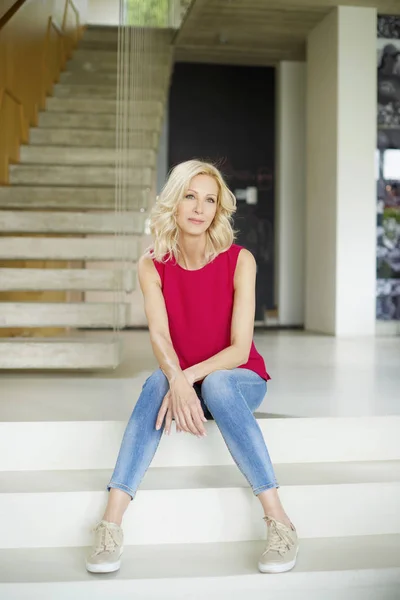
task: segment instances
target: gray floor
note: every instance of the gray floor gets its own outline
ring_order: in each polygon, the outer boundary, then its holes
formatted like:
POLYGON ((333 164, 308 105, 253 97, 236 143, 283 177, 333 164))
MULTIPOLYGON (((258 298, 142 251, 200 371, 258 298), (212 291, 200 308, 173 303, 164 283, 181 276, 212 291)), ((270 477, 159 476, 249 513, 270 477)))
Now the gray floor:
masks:
MULTIPOLYGON (((255 333, 255 344, 264 357, 271 376, 267 395, 259 410, 271 416, 296 417, 333 416, 337 417, 400 414, 400 339, 395 337, 355 339, 341 339, 298 332, 270 332, 255 333)), ((146 377, 157 367, 147 331, 123 332, 124 361, 116 371, 105 373, 6 373, 0 374, 0 421, 73 420, 91 420, 128 419, 146 377)), ((88 333, 87 335, 108 335, 88 333)))

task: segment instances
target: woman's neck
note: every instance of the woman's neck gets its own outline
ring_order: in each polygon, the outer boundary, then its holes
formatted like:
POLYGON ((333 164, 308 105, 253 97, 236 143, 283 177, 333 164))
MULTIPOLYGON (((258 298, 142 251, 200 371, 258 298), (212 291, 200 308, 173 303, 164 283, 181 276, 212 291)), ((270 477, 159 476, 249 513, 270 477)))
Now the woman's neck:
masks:
POLYGON ((207 261, 206 252, 206 237, 187 237, 181 234, 179 241, 180 258, 179 263, 185 268, 191 270, 199 269, 205 265, 207 261))

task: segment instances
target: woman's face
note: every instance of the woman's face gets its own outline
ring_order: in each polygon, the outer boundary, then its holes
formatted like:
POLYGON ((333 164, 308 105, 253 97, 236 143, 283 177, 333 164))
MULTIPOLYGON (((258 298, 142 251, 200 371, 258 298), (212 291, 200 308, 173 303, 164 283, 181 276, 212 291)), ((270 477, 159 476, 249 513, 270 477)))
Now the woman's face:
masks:
POLYGON ((192 178, 183 199, 179 202, 176 215, 177 224, 182 232, 192 235, 199 235, 205 232, 210 226, 216 213, 219 189, 216 180, 211 176, 202 174, 192 178))

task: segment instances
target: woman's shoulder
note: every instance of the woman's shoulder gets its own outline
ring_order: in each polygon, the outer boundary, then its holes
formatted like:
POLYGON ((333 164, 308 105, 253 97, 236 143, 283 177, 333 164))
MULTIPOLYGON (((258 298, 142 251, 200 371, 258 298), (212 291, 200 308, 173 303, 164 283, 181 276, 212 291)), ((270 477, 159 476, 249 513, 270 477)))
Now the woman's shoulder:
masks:
POLYGON ((160 276, 160 269, 161 263, 155 260, 149 252, 147 252, 140 257, 138 261, 137 266, 138 275, 140 280, 157 278, 157 271, 160 276))
POLYGON ((240 261, 249 261, 254 260, 252 253, 243 246, 233 243, 226 252, 227 256, 232 259, 236 262, 240 259, 240 261))
POLYGON ((237 267, 241 267, 245 268, 252 267, 255 260, 253 254, 243 246, 236 244, 232 244, 226 253, 229 262, 232 268, 232 273, 235 273, 237 267))

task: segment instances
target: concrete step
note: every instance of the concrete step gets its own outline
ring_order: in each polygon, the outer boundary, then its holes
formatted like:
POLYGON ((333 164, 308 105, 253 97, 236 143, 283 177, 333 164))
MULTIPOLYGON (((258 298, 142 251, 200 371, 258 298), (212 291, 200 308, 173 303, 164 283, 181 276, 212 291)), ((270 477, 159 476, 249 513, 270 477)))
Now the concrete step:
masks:
MULTIPOLYGON (((80 42, 85 41, 102 41, 111 42, 109 41, 118 42, 119 27, 115 26, 90 26, 85 29, 84 35, 80 42)), ((130 27, 128 31, 131 31, 130 27)), ((122 32, 122 29, 119 30, 122 32)))
MULTIPOLYGON (((92 187, 96 186, 115 187, 116 170, 114 166, 97 166, 75 165, 68 166, 54 165, 50 166, 34 165, 21 165, 10 165, 10 183, 13 185, 34 185, 69 186, 72 184, 92 187)), ((150 168, 132 167, 126 170, 125 177, 127 182, 133 186, 151 186, 153 181, 153 172, 150 168)))
POLYGON ((127 305, 115 305, 108 303, 90 303, 86 302, 76 303, 56 303, 2 302, 0 316, 0 327, 66 327, 95 328, 112 327, 117 321, 123 325, 126 321, 127 311, 127 305))
MULTIPOLYGON (((92 63, 99 63, 103 62, 110 63, 117 65, 118 59, 118 49, 114 51, 110 50, 89 50, 78 47, 73 54, 72 60, 82 62, 88 61, 92 63)), ((71 61, 67 63, 69 65, 71 61)))
MULTIPOLYGON (((125 543, 129 545, 234 542, 265 539, 266 533, 261 508, 248 483, 235 464, 230 466, 149 469, 143 479, 132 509, 124 520, 125 543), (207 518, 193 518, 193 514, 199 514, 203 510, 207 518)), ((400 462, 392 463, 342 463, 298 465, 281 465, 276 468, 283 505, 295 524, 300 539, 400 534, 400 462), (385 514, 383 519, 370 519, 370 514, 385 514)), ((112 474, 111 470, 0 472, 0 513, 9 516, 18 506, 18 519, 7 519, 2 525, 1 548, 87 546, 91 543, 90 526, 95 524, 108 496, 106 489, 112 474)), ((198 439, 199 444, 205 445, 208 440, 198 439)), ((106 321, 104 314, 99 321, 106 321)))
MULTIPOLYGON (((123 60, 119 63, 117 53, 111 53, 104 58, 99 58, 99 52, 82 51, 80 56, 76 51, 72 60, 68 61, 66 68, 68 72, 85 73, 104 73, 117 72, 119 65, 122 65, 123 60)), ((142 67, 151 72, 163 68, 170 70, 172 65, 172 58, 171 53, 161 53, 146 54, 146 63, 135 65, 135 69, 142 67)))
POLYGON ((109 212, 79 212, 21 211, 10 211, 0 210, 0 232, 21 233, 47 233, 80 234, 113 234, 117 232, 123 232, 127 234, 136 234, 140 235, 144 232, 145 221, 147 217, 146 213, 136 212, 125 212, 121 213, 109 212))
POLYGON ((118 41, 118 35, 135 36, 144 44, 152 44, 156 41, 165 43, 169 41, 174 33, 173 29, 157 27, 137 27, 129 25, 125 25, 125 30, 118 26, 101 25, 93 24, 86 27, 82 40, 91 41, 118 41))
MULTIPOLYGON (((102 85, 108 85, 117 86, 118 74, 117 70, 113 71, 96 71, 83 70, 79 71, 75 70, 61 73, 60 78, 60 83, 70 85, 68 84, 102 85)), ((131 66, 134 85, 146 88, 149 87, 162 87, 166 85, 170 76, 170 69, 166 67, 151 68, 137 68, 131 66)))
POLYGON ((59 339, 53 338, 36 338, 26 339, 10 338, 0 338, 0 369, 41 369, 90 370, 113 369, 120 363, 120 343, 117 339, 113 340, 97 338, 96 340, 85 337, 72 336, 59 339))
MULTIPOLYGON (((117 85, 97 85, 83 84, 79 85, 69 84, 63 84, 59 83, 54 86, 54 97, 63 98, 71 98, 116 99, 117 97, 117 85)), ((147 99, 151 101, 162 101, 166 98, 167 84, 163 87, 150 87, 137 91, 137 99, 143 100, 147 99)))
MULTIPOLYGON (((127 600, 135 589, 135 597, 144 600, 164 599, 169 600, 240 600, 247 598, 262 600, 269 598, 276 600, 365 600, 398 600, 400 536, 395 534, 371 536, 322 538, 302 540, 298 562, 294 570, 285 576, 273 577, 259 573, 257 569, 258 560, 265 547, 264 540, 210 544, 125 545, 120 574, 110 577, 113 600, 127 600)), ((94 598, 98 600, 109 600, 110 586, 104 575, 99 578, 85 571, 85 560, 89 547, 48 547, 32 550, 20 548, 0 550, 0 561, 4 567, 0 579, 0 593, 4 600, 26 600, 30 597, 45 600, 62 600, 94 598)))
POLYGON ((106 290, 123 290, 129 292, 133 291, 136 286, 136 273, 131 270, 122 271, 111 269, 106 270, 102 269, 38 269, 24 268, 20 269, 8 268, 0 268, 0 291, 57 290, 76 290, 80 291, 93 290, 99 291, 106 290))
MULTIPOLYGON (((47 99, 46 106, 46 111, 68 113, 87 113, 96 114, 100 113, 113 114, 117 114, 117 105, 115 100, 90 99, 74 98, 56 98, 52 97, 47 99)), ((129 108, 135 115, 142 116, 164 117, 164 108, 161 102, 141 101, 129 100, 129 108)), ((123 110, 123 105, 121 101, 119 109, 123 110)))
MULTIPOLYGON (((87 187, 53 187, 49 186, 45 187, 36 186, 30 187, 13 185, 15 186, 0 186, 0 207, 4 209, 13 208, 55 208, 65 210, 88 210, 92 209, 97 210, 114 210, 116 205, 115 188, 95 187, 91 188, 87 187)), ((146 208, 149 202, 149 192, 145 189, 138 187, 129 199, 129 208, 136 209, 146 208)))
MULTIPOLYGON (((43 128, 80 129, 115 130, 117 121, 116 114, 63 113, 49 112, 44 112, 39 115, 39 128, 43 128)), ((145 130, 155 131, 159 131, 161 127, 161 118, 158 116, 137 116, 132 114, 129 124, 130 130, 147 131, 145 130)))
MULTIPOLYGON (((35 145, 83 146, 85 147, 108 148, 116 148, 116 134, 115 130, 75 129, 68 129, 48 128, 42 129, 38 128, 30 129, 30 144, 35 145)), ((158 150, 158 145, 159 133, 154 131, 137 130, 130 133, 130 143, 131 147, 144 148, 158 150)))
MULTIPOLYGON (((20 159, 22 164, 30 163, 37 164, 44 163, 50 165, 58 164, 59 165, 67 164, 76 165, 115 165, 118 155, 116 149, 86 147, 74 147, 46 146, 21 146, 20 159)), ((130 150, 130 164, 140 167, 145 167, 155 169, 157 157, 154 150, 144 149, 134 149, 130 150)))
POLYGON ((136 261, 139 257, 139 246, 138 239, 134 237, 127 237, 123 244, 117 243, 113 236, 95 238, 47 237, 43 238, 37 237, 8 237, 0 237, 0 259, 5 260, 59 260, 106 261, 123 260, 136 261))
POLYGON ((85 49, 95 51, 97 50, 102 51, 113 52, 117 52, 118 46, 117 41, 101 41, 85 39, 81 39, 79 43, 79 49, 85 49))

